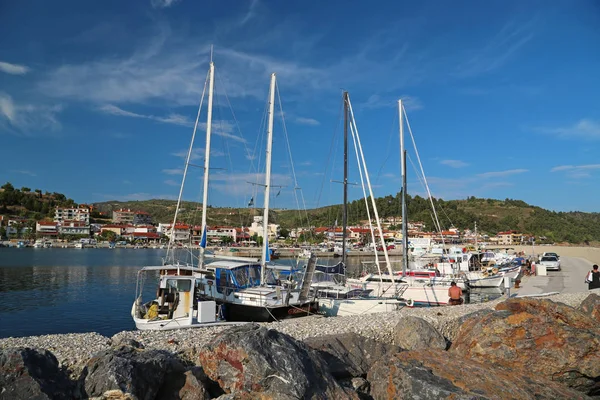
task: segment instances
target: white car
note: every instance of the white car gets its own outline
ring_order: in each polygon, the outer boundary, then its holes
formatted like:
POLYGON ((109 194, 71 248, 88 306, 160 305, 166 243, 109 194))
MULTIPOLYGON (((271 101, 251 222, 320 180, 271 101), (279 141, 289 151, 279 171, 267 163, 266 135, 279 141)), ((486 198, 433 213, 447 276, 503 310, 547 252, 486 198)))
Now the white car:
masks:
POLYGON ((547 271, 551 270, 553 270, 560 271, 561 269, 560 260, 555 256, 542 256, 542 257, 539 263, 545 266, 547 271))
POLYGON ((560 260, 560 256, 557 253, 553 252, 546 252, 542 254, 542 257, 551 256, 555 257, 559 260, 560 260))

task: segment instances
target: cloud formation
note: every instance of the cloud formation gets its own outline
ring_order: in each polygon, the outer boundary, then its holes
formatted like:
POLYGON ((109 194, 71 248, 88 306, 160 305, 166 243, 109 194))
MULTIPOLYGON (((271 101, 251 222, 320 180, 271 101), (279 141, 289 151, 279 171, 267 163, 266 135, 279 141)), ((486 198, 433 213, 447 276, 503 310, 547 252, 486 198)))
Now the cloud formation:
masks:
POLYGON ((4 92, 0 92, 0 132, 4 131, 15 134, 30 135, 37 132, 41 132, 50 130, 55 131, 60 129, 61 125, 57 118, 57 114, 61 112, 63 108, 62 105, 40 105, 25 103, 16 103, 11 96, 4 92))
POLYGON ((575 139, 600 140, 600 123, 590 119, 581 119, 572 126, 551 128, 543 127, 533 128, 539 132, 549 134, 565 139, 575 139))
POLYGON ((500 177, 504 177, 512 175, 520 174, 528 172, 530 170, 524 169, 514 169, 510 170, 500 171, 481 173, 482 174, 477 174, 477 177, 484 178, 500 177))
POLYGON ((296 123, 304 125, 312 126, 316 126, 320 125, 320 122, 312 118, 298 117, 295 120, 296 123))
POLYGON ((167 8, 172 6, 180 1, 181 0, 151 0, 151 4, 153 8, 167 8))
POLYGON ((0 71, 1 71, 8 74, 17 75, 23 75, 30 71, 30 68, 26 66, 17 64, 13 64, 6 62, 4 62, 0 61, 0 71))
POLYGON ((191 120, 187 117, 183 115, 172 113, 165 117, 156 116, 152 115, 145 115, 132 112, 122 109, 116 106, 111 104, 107 104, 99 108, 103 113, 120 116, 130 117, 137 118, 148 119, 160 122, 173 124, 183 126, 189 127, 193 125, 191 120))
POLYGON ((453 160, 449 159, 447 160, 442 160, 441 159, 440 164, 450 166, 448 167, 457 168, 462 168, 468 166, 469 164, 463 161, 459 160, 453 160))

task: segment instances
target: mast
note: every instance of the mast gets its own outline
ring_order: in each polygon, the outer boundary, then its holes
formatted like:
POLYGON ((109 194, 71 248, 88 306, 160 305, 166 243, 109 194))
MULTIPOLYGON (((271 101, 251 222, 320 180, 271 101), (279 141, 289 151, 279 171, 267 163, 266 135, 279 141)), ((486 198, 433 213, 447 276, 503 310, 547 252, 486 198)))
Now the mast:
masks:
POLYGON ((403 113, 402 99, 398 100, 399 122, 400 147, 401 159, 401 166, 402 186, 401 197, 402 203, 401 207, 402 217, 402 243, 403 259, 402 266, 403 276, 406 276, 408 268, 408 240, 407 217, 406 190, 407 192, 406 165, 406 153, 404 140, 403 113))
MULTIPOLYGON (((208 194, 209 176, 210 156, 212 121, 213 93, 214 91, 214 64, 211 57, 209 72, 209 86, 206 131, 205 157, 204 162, 204 175, 203 190, 202 213, 202 236, 201 243, 207 241, 207 212, 208 194)), ((205 248, 201 245, 200 248, 200 265, 203 265, 204 259, 205 248)))
POLYGON ((270 193, 272 145, 273 133, 274 106, 275 94, 276 74, 272 72, 271 76, 269 98, 268 126, 267 135, 266 161, 265 172, 265 183, 263 225, 263 242, 261 266, 261 285, 263 285, 265 280, 266 263, 269 256, 267 253, 269 251, 268 246, 268 217, 270 193))
POLYGON ((347 218, 347 212, 348 192, 347 188, 348 184, 348 92, 344 91, 343 95, 344 107, 344 167, 343 190, 343 214, 342 221, 343 219, 342 252, 342 263, 346 266, 346 252, 347 218))

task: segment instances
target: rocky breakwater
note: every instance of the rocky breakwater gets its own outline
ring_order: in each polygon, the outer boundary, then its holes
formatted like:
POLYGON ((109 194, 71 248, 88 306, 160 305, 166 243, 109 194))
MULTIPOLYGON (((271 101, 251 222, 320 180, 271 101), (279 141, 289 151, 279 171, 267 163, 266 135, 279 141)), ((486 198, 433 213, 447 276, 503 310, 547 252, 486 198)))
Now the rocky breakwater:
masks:
MULTIPOLYGON (((45 349, 2 346, 0 353, 0 399, 213 399, 446 399, 531 399, 554 398, 582 399, 600 396, 600 323, 598 319, 599 295, 589 295, 585 300, 569 305, 545 299, 513 299, 497 303, 493 309, 464 308, 473 312, 466 315, 457 306, 432 312, 437 313, 457 312, 453 322, 436 323, 414 316, 403 316, 395 326, 377 339, 353 332, 353 328, 374 336, 377 326, 371 330, 347 326, 347 331, 323 335, 323 323, 338 324, 339 319, 312 320, 316 334, 299 333, 305 340, 300 340, 275 328, 292 329, 286 324, 253 324, 201 333, 203 341, 200 345, 184 342, 194 338, 194 331, 139 333, 139 341, 131 339, 128 334, 119 334, 88 358, 77 371, 59 363, 54 355, 45 349), (451 325, 457 330, 450 335, 442 332, 451 325)), ((393 314, 380 314, 389 321, 393 314)), ((432 310, 422 313, 427 317, 432 310)))

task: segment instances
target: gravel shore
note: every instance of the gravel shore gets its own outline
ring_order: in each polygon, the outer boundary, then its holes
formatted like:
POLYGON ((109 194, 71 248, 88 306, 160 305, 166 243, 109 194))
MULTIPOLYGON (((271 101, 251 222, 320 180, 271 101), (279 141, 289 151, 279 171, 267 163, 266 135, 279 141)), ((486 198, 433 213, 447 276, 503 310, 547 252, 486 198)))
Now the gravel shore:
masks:
MULTIPOLYGON (((0 349, 15 347, 29 347, 46 349, 54 353, 61 365, 71 371, 73 376, 77 376, 87 361, 96 353, 124 339, 133 339, 139 342, 147 349, 160 349, 180 354, 185 359, 193 360, 200 349, 216 335, 228 327, 213 327, 166 331, 123 331, 110 338, 94 333, 49 335, 0 339, 0 349)), ((428 321, 448 339, 453 340, 458 328, 458 319, 466 314, 485 309, 493 309, 504 297, 490 302, 448 307, 418 308, 406 308, 398 312, 360 315, 354 316, 329 318, 314 316, 263 324, 266 326, 287 334, 299 340, 323 335, 353 332, 386 343, 392 343, 394 328, 404 316, 418 316, 428 321)), ((546 298, 576 307, 588 296, 589 292, 558 294, 546 298)))

